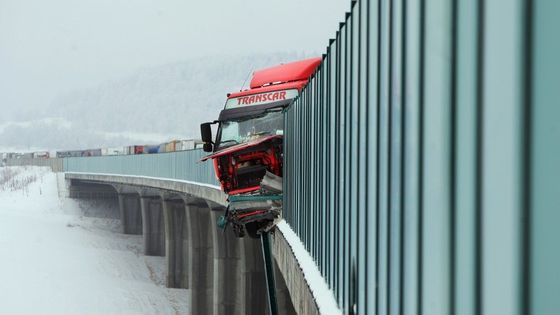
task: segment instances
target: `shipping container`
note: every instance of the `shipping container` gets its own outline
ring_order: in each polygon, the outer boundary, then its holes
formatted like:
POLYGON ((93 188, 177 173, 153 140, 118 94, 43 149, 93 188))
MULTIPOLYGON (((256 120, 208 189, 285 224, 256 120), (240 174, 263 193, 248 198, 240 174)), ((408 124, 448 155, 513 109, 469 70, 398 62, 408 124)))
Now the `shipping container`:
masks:
POLYGON ((181 140, 177 143, 176 150, 177 151, 179 151, 190 150, 194 148, 194 140, 181 140))
POLYGON ((126 153, 126 147, 113 147, 111 148, 103 148, 101 149, 101 153, 103 156, 110 155, 121 155, 126 153))
POLYGON ((195 140, 194 144, 194 148, 192 149, 202 149, 204 144, 201 140, 195 140))
POLYGON ((166 143, 165 146, 165 152, 175 152, 176 150, 177 142, 178 144, 179 140, 173 140, 171 141, 166 143))
POLYGON ((100 149, 89 149, 85 150, 77 150, 61 151, 57 151, 56 153, 56 157, 60 158, 69 157, 82 157, 97 156, 101 156, 102 154, 102 150, 100 149))
POLYGON ((45 151, 40 151, 42 152, 35 152, 31 154, 33 154, 33 158, 48 158, 50 157, 49 152, 45 151))
POLYGON ((192 140, 186 140, 182 141, 182 150, 191 150, 195 148, 195 140, 191 139, 192 140))
POLYGON ((158 153, 159 151, 159 145, 145 145, 144 148, 143 152, 146 154, 151 154, 158 153))
POLYGON ((133 154, 143 154, 144 152, 144 146, 142 145, 134 145, 133 148, 133 154))
POLYGON ((82 156, 88 157, 93 156, 101 156, 102 154, 101 149, 89 149, 87 150, 83 150, 82 152, 82 156))

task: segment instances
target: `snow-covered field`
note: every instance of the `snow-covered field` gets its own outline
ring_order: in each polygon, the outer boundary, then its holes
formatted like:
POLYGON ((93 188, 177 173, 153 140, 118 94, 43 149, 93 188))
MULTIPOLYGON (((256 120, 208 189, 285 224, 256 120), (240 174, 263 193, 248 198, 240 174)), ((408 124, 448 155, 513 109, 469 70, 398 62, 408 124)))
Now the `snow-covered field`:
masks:
POLYGON ((119 234, 119 223, 116 219, 118 209, 107 205, 87 203, 59 197, 57 176, 46 168, 30 167, 0 168, 0 314, 185 314, 187 310, 187 291, 183 289, 167 289, 164 284, 164 257, 149 257, 142 255, 142 237, 119 234))

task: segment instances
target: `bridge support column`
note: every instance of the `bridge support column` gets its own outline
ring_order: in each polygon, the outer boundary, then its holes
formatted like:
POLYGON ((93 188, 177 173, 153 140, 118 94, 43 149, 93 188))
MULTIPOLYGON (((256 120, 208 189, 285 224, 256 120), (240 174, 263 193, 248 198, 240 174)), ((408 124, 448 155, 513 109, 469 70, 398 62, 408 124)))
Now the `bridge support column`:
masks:
MULTIPOLYGON (((243 244, 243 254, 241 258, 241 262, 243 270, 241 276, 241 286, 243 286, 243 305, 244 307, 243 314, 266 314, 268 309, 266 277, 264 269, 264 263, 261 243, 259 239, 254 239, 247 236, 242 239, 243 244)), ((280 314, 286 314, 281 312, 280 312, 280 314)))
POLYGON ((165 236, 162 203, 159 197, 153 198, 142 196, 140 199, 141 208, 144 246, 144 254, 150 256, 165 256, 165 236))
POLYGON ((211 207, 211 221, 213 225, 211 229, 213 234, 214 264, 214 292, 213 309, 215 315, 244 314, 244 302, 246 298, 245 293, 243 269, 241 258, 243 252, 242 248, 243 244, 241 239, 236 237, 230 227, 224 232, 216 227, 216 222, 218 217, 224 214, 224 208, 215 208, 211 207))
POLYGON ((190 297, 189 301, 190 309, 190 314, 213 314, 214 286, 214 273, 215 271, 213 263, 214 259, 213 244, 213 235, 212 230, 217 229, 211 220, 210 209, 204 205, 190 203, 186 201, 185 206, 188 231, 190 240, 189 245, 189 253, 188 258, 190 297))
POLYGON ((188 255, 188 238, 187 227, 184 203, 182 200, 169 200, 163 199, 163 209, 165 228, 165 247, 167 271, 166 285, 170 288, 189 288, 187 264, 188 255))
POLYGON ((293 303, 292 305, 292 300, 283 275, 278 266, 278 262, 274 258, 274 268, 276 284, 276 294, 278 309, 279 314, 291 315, 295 315, 297 314, 295 310, 293 303))
POLYGON ((125 234, 131 234, 140 235, 142 232, 142 223, 141 208, 138 195, 130 194, 120 194, 119 192, 118 197, 119 203, 121 224, 122 228, 122 232, 125 234))

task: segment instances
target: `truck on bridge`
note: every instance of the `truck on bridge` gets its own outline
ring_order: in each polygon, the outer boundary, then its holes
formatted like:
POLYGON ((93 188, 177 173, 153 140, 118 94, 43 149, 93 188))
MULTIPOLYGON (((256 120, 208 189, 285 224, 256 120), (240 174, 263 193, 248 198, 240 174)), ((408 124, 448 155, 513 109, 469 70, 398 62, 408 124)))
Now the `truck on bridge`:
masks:
POLYGON ((280 214, 281 208, 281 181, 283 162, 283 140, 284 126, 283 111, 299 94, 321 62, 320 57, 283 64, 255 71, 251 80, 249 89, 228 94, 224 109, 220 112, 218 120, 201 124, 201 134, 205 152, 213 152, 201 160, 213 159, 216 175, 223 191, 229 195, 230 206, 221 225, 231 224, 237 236, 243 236, 247 233, 256 238, 260 232, 269 227, 280 214), (211 125, 218 124, 216 136, 213 140, 211 125))

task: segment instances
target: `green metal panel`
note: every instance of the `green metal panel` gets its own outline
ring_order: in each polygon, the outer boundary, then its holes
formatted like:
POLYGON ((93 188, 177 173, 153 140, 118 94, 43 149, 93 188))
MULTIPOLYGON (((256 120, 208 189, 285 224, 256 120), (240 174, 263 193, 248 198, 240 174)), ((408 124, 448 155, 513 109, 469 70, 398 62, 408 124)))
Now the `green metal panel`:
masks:
POLYGON ((533 171, 529 180, 532 185, 531 189, 530 204, 532 216, 531 221, 530 234, 531 259, 528 271, 531 276, 529 286, 532 289, 530 293, 532 314, 557 314, 560 310, 560 252, 558 243, 560 236, 560 127, 559 121, 560 117, 560 63, 558 59, 560 55, 560 44, 558 31, 560 27, 560 2, 554 0, 534 1, 533 27, 532 32, 534 46, 532 55, 533 71, 532 119, 530 123, 533 131, 530 140, 533 154, 529 165, 533 171))
POLYGON ((337 248, 335 244, 336 234, 338 227, 336 224, 336 220, 337 214, 334 195, 336 184, 334 177, 336 167, 335 163, 336 151, 336 140, 335 138, 336 130, 332 127, 335 123, 335 105, 336 97, 335 78, 337 73, 336 54, 337 54, 336 43, 330 45, 328 49, 328 63, 326 68, 328 72, 328 90, 329 96, 327 106, 328 120, 327 124, 328 136, 328 183, 328 192, 325 196, 328 198, 329 222, 331 227, 330 231, 329 242, 330 254, 327 258, 329 267, 329 284, 331 284, 331 288, 334 287, 337 275, 336 266, 335 260, 331 258, 337 254, 337 248))
POLYGON ((359 306, 366 309, 366 314, 375 314, 376 312, 379 299, 377 290, 378 284, 377 272, 379 264, 378 257, 379 240, 378 217, 377 205, 378 203, 378 183, 379 173, 378 164, 379 158, 378 154, 379 150, 378 146, 379 106, 378 98, 379 94, 379 47, 378 42, 380 39, 378 19, 381 13, 376 2, 368 1, 367 6, 368 17, 366 21, 368 34, 366 38, 367 52, 368 57, 366 69, 367 73, 366 79, 367 93, 366 99, 367 105, 367 129, 365 134, 367 146, 367 194, 367 208, 366 213, 367 229, 366 240, 367 244, 366 257, 366 263, 367 267, 365 276, 367 280, 365 306, 359 306))
POLYGON ((522 79, 523 43, 522 1, 489 1, 485 4, 484 25, 482 86, 482 135, 481 156, 482 178, 479 184, 481 189, 482 235, 482 312, 486 314, 520 314, 521 282, 520 250, 521 238, 521 197, 523 193, 521 178, 522 173, 523 143, 522 106, 524 89, 522 79))
POLYGON ((389 314, 401 315, 401 291, 403 266, 401 262, 402 250, 402 206, 402 178, 403 159, 402 155, 403 141, 403 126, 402 122, 403 114, 402 106, 403 100, 403 61, 402 57, 403 51, 403 0, 392 1, 390 12, 390 33, 389 94, 389 168, 388 196, 389 200, 388 211, 389 244, 388 261, 389 268, 388 277, 388 292, 389 314))
POLYGON ((367 276, 365 277, 368 266, 367 261, 367 183, 367 167, 368 163, 367 156, 367 139, 366 135, 368 126, 367 121, 367 70, 368 53, 367 38, 368 34, 367 29, 367 11, 368 7, 366 2, 359 2, 355 12, 359 14, 357 26, 358 34, 355 40, 357 47, 357 62, 355 67, 357 74, 355 78, 356 82, 357 92, 356 102, 358 123, 357 134, 357 172, 356 190, 357 208, 357 230, 356 234, 357 250, 357 269, 356 273, 363 276, 356 279, 358 313, 362 314, 366 313, 367 276))
POLYGON ((403 314, 416 314, 419 308, 418 299, 420 294, 419 285, 419 260, 419 234, 420 186, 420 152, 419 139, 421 135, 420 128, 421 82, 420 52, 421 48, 421 0, 405 1, 405 41, 404 62, 405 80, 403 89, 404 127, 404 146, 403 150, 404 162, 403 176, 404 180, 403 187, 404 222, 403 231, 403 295, 403 314))
POLYGON ((476 253, 475 246, 476 220, 475 216, 476 210, 476 132, 477 128, 476 119, 476 84, 477 76, 476 67, 477 39, 477 1, 462 0, 457 2, 457 19, 456 23, 457 41, 456 72, 455 118, 456 127, 454 143, 455 156, 456 160, 454 167, 456 179, 454 194, 455 220, 455 237, 454 248, 455 258, 453 267, 456 286, 454 291, 455 307, 454 311, 458 315, 476 315, 475 308, 476 253))
POLYGON ((423 197, 423 221, 422 250, 423 270, 422 294, 423 301, 422 305, 424 314, 445 315, 450 314, 450 256, 449 252, 450 230, 450 142, 451 128, 450 124, 451 78, 451 43, 451 2, 444 0, 439 1, 427 1, 425 11, 425 56, 423 114, 423 142, 424 148, 423 171, 422 191, 423 197))
POLYGON ((356 309, 359 314, 525 314, 532 309, 536 315, 559 313, 560 280, 556 271, 560 258, 555 241, 558 237, 559 172, 558 73, 559 42, 556 38, 558 6, 554 1, 379 0, 352 2, 352 9, 329 46, 322 66, 286 114, 285 163, 285 217, 309 249, 345 314, 356 309))
POLYGON ((378 215, 377 248, 378 252, 377 257, 377 273, 376 277, 379 286, 377 296, 377 312, 381 314, 388 314, 388 292, 389 286, 388 279, 389 241, 388 235, 389 231, 388 218, 388 206, 389 156, 388 150, 389 142, 389 108, 389 72, 388 74, 390 50, 389 48, 390 16, 390 6, 391 2, 387 0, 380 1, 379 32, 379 66, 378 115, 378 141, 377 145, 378 151, 377 155, 378 159, 378 173, 377 209, 378 215))

